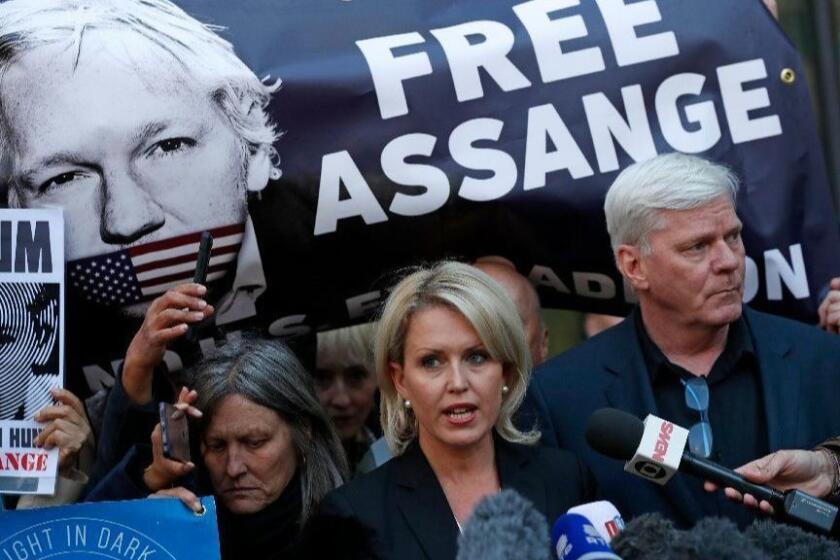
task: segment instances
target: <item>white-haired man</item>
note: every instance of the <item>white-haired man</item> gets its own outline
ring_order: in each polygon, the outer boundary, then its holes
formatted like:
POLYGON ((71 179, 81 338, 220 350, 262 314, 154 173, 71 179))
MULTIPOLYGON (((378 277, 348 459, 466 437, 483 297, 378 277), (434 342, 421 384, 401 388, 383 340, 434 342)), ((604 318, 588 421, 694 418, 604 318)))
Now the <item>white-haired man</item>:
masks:
POLYGON ((642 418, 651 413, 689 429, 689 451, 733 468, 781 448, 810 447, 840 431, 840 415, 835 400, 840 391, 840 343, 837 338, 810 326, 742 307, 745 254, 736 207, 737 180, 727 168, 694 156, 669 153, 631 166, 618 175, 605 200, 606 219, 617 267, 638 294, 639 305, 625 321, 547 363, 537 372, 528 398, 538 411, 545 442, 576 451, 592 469, 603 493, 627 517, 656 510, 687 527, 703 516, 724 515, 746 525, 754 514, 716 494, 703 493, 702 481, 678 476, 663 487, 640 480, 624 472, 622 463, 600 455, 586 445, 583 428, 592 412, 601 407, 619 408, 642 418))
MULTIPOLYGON (((0 148, 7 164, 5 176, 0 179, 7 190, 10 207, 62 207, 66 223, 66 249, 71 285, 88 300, 138 316, 145 308, 144 302, 192 276, 199 232, 211 229, 217 238, 208 280, 221 280, 239 258, 233 293, 260 291, 264 281, 252 228, 247 216, 246 192, 263 190, 270 177, 280 177, 273 143, 277 135, 264 110, 276 85, 265 85, 235 54, 231 45, 206 26, 167 0, 11 0, 0 4, 0 148)), ((253 298, 235 303, 232 297, 218 307, 217 323, 231 322, 253 314, 253 298)))

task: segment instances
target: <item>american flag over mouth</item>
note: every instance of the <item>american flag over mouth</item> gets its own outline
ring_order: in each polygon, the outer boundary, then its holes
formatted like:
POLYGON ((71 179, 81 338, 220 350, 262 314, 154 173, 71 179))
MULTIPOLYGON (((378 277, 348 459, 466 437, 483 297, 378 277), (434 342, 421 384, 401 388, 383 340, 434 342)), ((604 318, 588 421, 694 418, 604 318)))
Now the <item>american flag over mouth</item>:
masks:
MULTIPOLYGON (((67 265, 71 286, 82 292, 89 301, 104 305, 127 305, 150 300, 181 283, 192 280, 196 266, 201 231, 161 240, 89 258, 72 261, 67 265)), ((207 284, 220 278, 233 268, 241 245, 245 223, 221 227, 209 230, 214 239, 208 271, 207 284)))

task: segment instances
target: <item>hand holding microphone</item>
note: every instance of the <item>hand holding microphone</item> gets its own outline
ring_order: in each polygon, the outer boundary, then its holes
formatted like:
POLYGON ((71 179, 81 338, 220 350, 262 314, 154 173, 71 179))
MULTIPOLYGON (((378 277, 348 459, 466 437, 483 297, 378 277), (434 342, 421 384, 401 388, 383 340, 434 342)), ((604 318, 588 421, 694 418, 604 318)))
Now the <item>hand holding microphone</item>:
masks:
POLYGON ((458 560, 506 560, 513 558, 520 560, 547 560, 554 557, 563 560, 621 560, 609 547, 610 539, 623 529, 624 524, 615 506, 606 501, 594 502, 574 507, 555 521, 551 533, 551 550, 548 546, 549 532, 545 517, 527 500, 514 491, 509 489, 486 497, 478 504, 464 527, 459 540, 458 560))
MULTIPOLYGON (((783 450, 772 453, 744 465, 735 470, 748 480, 758 484, 766 484, 783 491, 791 489, 797 489, 816 497, 827 497, 836 484, 838 475, 837 466, 827 449, 811 450, 783 450)), ((749 493, 743 493, 733 487, 725 487, 725 493, 731 500, 740 501, 750 507, 756 507, 769 514, 774 514, 775 510, 769 501, 757 498, 749 493)), ((718 484, 708 481, 703 485, 707 491, 712 492, 718 490, 718 484)))
POLYGON ((708 460, 695 457, 685 449, 687 430, 650 414, 644 422, 632 415, 618 409, 599 409, 590 417, 586 432, 587 442, 598 452, 616 459, 626 461, 625 471, 660 484, 666 483, 678 470, 755 497, 769 503, 782 518, 822 533, 831 532, 837 518, 839 508, 799 490, 791 489, 782 492, 770 487, 750 482, 739 473, 708 460))

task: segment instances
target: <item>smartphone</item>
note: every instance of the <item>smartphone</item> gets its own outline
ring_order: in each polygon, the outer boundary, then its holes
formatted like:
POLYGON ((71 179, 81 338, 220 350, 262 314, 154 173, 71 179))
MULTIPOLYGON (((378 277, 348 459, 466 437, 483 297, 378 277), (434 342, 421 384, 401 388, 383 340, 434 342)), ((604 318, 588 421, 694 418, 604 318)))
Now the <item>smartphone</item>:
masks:
MULTIPOLYGON (((213 243, 213 238, 209 231, 204 231, 201 236, 197 261, 193 281, 202 285, 206 282, 213 243)), ((195 344, 198 340, 198 329, 196 325, 190 325, 186 334, 186 339, 189 344, 195 344)))
POLYGON ((213 244, 213 238, 209 231, 204 231, 201 236, 197 262, 194 277, 194 283, 205 284, 208 270, 211 251, 213 244))
POLYGON ((159 408, 163 453, 165 458, 185 463, 191 461, 189 439, 189 430, 188 421, 186 413, 179 410, 173 405, 169 403, 161 402, 159 408))

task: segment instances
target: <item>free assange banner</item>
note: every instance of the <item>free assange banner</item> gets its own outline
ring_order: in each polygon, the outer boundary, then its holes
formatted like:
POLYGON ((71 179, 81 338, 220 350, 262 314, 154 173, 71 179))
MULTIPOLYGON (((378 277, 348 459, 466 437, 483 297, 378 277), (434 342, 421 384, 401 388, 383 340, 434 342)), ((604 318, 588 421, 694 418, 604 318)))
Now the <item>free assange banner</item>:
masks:
MULTIPOLYGON (((535 283, 545 306, 621 314, 632 300, 613 264, 602 208, 605 191, 622 168, 660 153, 681 150, 730 165, 742 182, 737 202, 747 253, 745 301, 756 308, 814 322, 821 289, 840 272, 840 243, 804 72, 796 51, 760 1, 576 0, 387 2, 382 0, 178 1, 54 0, 72 6, 60 15, 63 25, 46 33, 33 2, 0 2, 0 50, 7 58, 0 98, 7 110, 8 145, 16 150, 5 179, 9 206, 61 206, 67 221, 68 298, 69 376, 94 390, 110 384, 129 339, 150 300, 192 276, 200 232, 208 228, 216 238, 208 280, 217 309, 215 323, 232 331, 254 323, 273 336, 297 335, 367 319, 381 301, 397 269, 436 259, 504 255, 535 283)), ((170 368, 180 367, 183 358, 172 351, 165 357, 170 368)), ((202 341, 203 352, 215 343, 209 336, 202 341)))
POLYGON ((200 499, 206 510, 202 516, 190 512, 178 499, 148 499, 131 501, 92 503, 17 511, 0 512, 0 557, 4 560, 33 560, 58 557, 74 560, 101 558, 144 560, 189 560, 198 558, 211 560, 220 558, 215 505, 212 496, 200 499))

